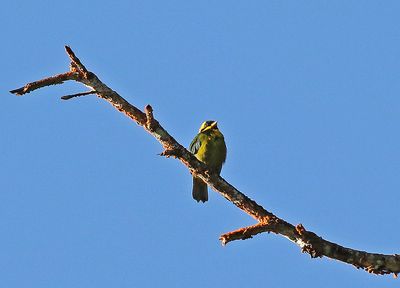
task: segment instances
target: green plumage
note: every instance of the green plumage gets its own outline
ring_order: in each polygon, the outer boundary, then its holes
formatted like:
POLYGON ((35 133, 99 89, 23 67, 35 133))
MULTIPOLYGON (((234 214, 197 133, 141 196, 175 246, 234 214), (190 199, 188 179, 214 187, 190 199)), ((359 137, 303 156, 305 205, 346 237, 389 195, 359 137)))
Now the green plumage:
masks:
MULTIPOLYGON (((221 172, 222 166, 225 161, 227 152, 223 134, 218 129, 216 121, 207 121, 202 124, 198 133, 190 145, 189 149, 196 157, 199 160, 206 164, 210 170, 214 171, 219 174, 221 172)), ((193 186, 192 195, 195 200, 205 202, 208 200, 208 191, 207 184, 203 182, 200 178, 193 177, 193 186)))

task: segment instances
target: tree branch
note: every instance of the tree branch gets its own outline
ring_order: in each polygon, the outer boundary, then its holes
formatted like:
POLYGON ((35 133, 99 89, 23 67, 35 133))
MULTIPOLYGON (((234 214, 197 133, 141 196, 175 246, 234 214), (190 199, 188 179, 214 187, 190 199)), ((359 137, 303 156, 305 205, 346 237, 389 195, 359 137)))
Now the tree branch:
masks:
POLYGON ((37 89, 52 85, 55 85, 64 83, 65 81, 72 80, 78 81, 78 79, 80 75, 77 73, 71 71, 69 72, 63 73, 36 81, 27 84, 23 87, 9 91, 12 93, 18 96, 25 95, 23 94, 29 93, 37 89))
POLYGON ((240 209, 259 222, 255 225, 243 228, 221 235, 220 239, 223 244, 239 239, 244 240, 264 232, 272 232, 283 236, 299 246, 302 252, 310 254, 312 258, 324 256, 341 261, 375 274, 387 274, 392 273, 396 276, 400 271, 400 256, 370 253, 347 248, 323 239, 311 231, 307 231, 301 224, 295 226, 279 218, 242 193, 218 175, 208 170, 206 165, 201 162, 170 135, 154 117, 152 107, 147 105, 144 112, 129 103, 116 92, 111 89, 98 78, 94 73, 90 72, 86 68, 76 56, 70 47, 66 46, 66 51, 71 61, 70 71, 27 84, 23 87, 9 92, 18 95, 23 95, 37 89, 56 84, 61 84, 65 81, 72 80, 80 82, 91 89, 91 91, 66 96, 67 100, 82 95, 95 94, 108 102, 118 110, 133 120, 159 141, 165 151, 160 155, 168 157, 174 157, 181 161, 189 170, 193 174, 200 178, 221 195, 240 209))
POLYGON ((66 95, 61 97, 62 100, 69 100, 76 97, 85 96, 89 95, 96 94, 96 91, 86 91, 88 92, 83 92, 74 94, 66 95))
POLYGON ((270 233, 273 229, 274 225, 273 225, 266 223, 259 223, 254 225, 238 229, 231 232, 226 233, 220 236, 219 240, 221 241, 223 245, 225 245, 230 242, 232 241, 239 240, 245 240, 251 238, 256 235, 261 233, 266 232, 270 233))

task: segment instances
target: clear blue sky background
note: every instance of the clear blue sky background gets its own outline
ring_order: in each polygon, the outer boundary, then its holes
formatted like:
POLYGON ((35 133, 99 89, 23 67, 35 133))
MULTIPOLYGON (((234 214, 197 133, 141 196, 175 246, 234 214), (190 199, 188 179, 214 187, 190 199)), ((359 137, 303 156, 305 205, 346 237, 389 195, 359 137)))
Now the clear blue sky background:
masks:
POLYGON ((191 175, 177 160, 160 158, 161 146, 139 127, 104 101, 93 96, 62 102, 60 96, 87 90, 74 82, 41 90, 22 97, 15 97, 7 92, 30 81, 66 71, 69 64, 62 45, 69 44, 88 68, 129 101, 141 108, 150 103, 154 108, 156 117, 177 140, 188 146, 203 120, 216 119, 227 140, 228 158, 222 176, 266 208, 293 224, 299 223, 329 240, 346 246, 379 253, 399 253, 400 124, 400 1, 5 1, 0 11, 2 66, 0 73, 1 104, 0 109, 0 287, 86 287, 294 287, 399 287, 399 281, 389 276, 375 276, 326 258, 313 260, 285 238, 267 234, 221 247, 218 237, 222 233, 254 223, 252 219, 213 191, 207 204, 201 205, 191 199, 191 175))

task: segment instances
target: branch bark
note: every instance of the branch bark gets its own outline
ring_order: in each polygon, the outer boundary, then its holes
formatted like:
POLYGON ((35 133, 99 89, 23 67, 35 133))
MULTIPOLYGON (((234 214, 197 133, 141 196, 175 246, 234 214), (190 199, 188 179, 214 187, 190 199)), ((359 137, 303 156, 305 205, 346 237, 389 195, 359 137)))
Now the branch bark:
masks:
POLYGON ((357 268, 361 268, 370 273, 379 274, 388 274, 393 273, 395 277, 400 271, 400 254, 388 255, 365 252, 347 248, 323 239, 314 233, 305 229, 301 224, 295 226, 287 222, 268 211, 234 187, 220 176, 208 170, 206 165, 199 161, 170 135, 154 117, 152 108, 149 104, 145 107, 144 112, 132 105, 101 81, 94 73, 90 72, 86 68, 76 56, 70 47, 66 46, 65 48, 71 62, 70 71, 29 83, 22 87, 11 91, 14 95, 23 95, 47 86, 61 84, 66 81, 73 80, 81 83, 90 88, 91 91, 61 97, 66 100, 79 96, 94 94, 108 102, 119 111, 125 114, 158 140, 165 151, 161 155, 167 157, 173 157, 179 160, 188 168, 190 172, 203 180, 213 189, 250 216, 257 220, 257 224, 243 228, 221 235, 220 239, 223 245, 235 240, 244 240, 264 232, 272 232, 283 236, 299 246, 302 252, 307 253, 313 258, 326 256, 352 265, 357 268))

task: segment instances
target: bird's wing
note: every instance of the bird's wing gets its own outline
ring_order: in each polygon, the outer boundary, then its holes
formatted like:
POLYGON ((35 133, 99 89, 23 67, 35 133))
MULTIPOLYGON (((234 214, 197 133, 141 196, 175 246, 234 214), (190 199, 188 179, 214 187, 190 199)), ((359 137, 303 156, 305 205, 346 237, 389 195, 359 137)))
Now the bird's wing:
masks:
POLYGON ((198 151, 201 145, 201 141, 199 135, 197 135, 193 140, 190 145, 189 148, 189 149, 192 154, 196 154, 198 151))

